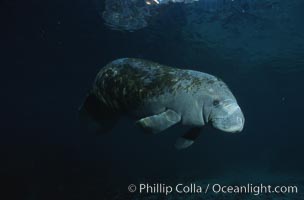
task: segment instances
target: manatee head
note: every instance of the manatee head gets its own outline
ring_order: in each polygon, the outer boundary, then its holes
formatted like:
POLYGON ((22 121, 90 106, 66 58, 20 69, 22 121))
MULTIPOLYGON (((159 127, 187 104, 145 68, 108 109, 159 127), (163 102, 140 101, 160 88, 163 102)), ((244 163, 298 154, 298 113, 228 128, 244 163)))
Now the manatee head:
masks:
POLYGON ((220 80, 217 80, 208 85, 207 91, 208 89, 207 99, 208 99, 206 103, 208 108, 206 111, 205 119, 211 123, 214 127, 222 131, 229 132, 240 132, 243 130, 245 119, 243 114, 234 96, 225 83, 220 80))

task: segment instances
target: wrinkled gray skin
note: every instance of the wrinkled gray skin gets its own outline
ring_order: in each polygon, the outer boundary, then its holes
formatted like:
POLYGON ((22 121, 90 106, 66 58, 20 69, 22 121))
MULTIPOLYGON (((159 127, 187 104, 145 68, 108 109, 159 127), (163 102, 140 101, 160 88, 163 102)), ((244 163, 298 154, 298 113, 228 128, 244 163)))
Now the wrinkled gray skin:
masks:
MULTIPOLYGON (((180 123, 180 124, 195 127, 202 127, 208 123, 212 123, 213 127, 222 131, 234 133, 242 131, 245 121, 244 116, 234 96, 225 83, 214 76, 198 71, 178 69, 165 66, 145 60, 128 58, 114 60, 99 71, 90 94, 95 95, 100 103, 116 113, 123 112, 137 119, 137 124, 148 132, 157 133, 162 131, 173 125, 180 123)), ((178 148, 185 148, 189 146, 194 142, 194 138, 184 137, 177 145, 178 148)), ((99 123, 103 123, 100 119, 99 123)))

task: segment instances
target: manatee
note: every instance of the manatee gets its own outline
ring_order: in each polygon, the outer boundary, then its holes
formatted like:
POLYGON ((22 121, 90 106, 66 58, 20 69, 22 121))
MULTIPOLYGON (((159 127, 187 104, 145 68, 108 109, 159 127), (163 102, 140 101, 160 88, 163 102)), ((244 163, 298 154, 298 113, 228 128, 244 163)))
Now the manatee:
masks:
POLYGON ((108 64, 99 71, 94 81, 93 85, 79 111, 82 118, 94 125, 96 130, 103 133, 108 132, 113 128, 120 116, 126 115, 132 118, 136 123, 140 127, 146 132, 151 133, 159 133, 169 128, 174 125, 179 124, 190 127, 186 133, 177 139, 175 144, 176 148, 181 149, 186 148, 193 144, 196 139, 205 125, 210 124, 215 128, 229 133, 241 132, 244 126, 245 119, 236 99, 228 87, 221 79, 209 74, 197 71, 170 67, 146 60, 133 58, 122 58, 113 61, 108 64))

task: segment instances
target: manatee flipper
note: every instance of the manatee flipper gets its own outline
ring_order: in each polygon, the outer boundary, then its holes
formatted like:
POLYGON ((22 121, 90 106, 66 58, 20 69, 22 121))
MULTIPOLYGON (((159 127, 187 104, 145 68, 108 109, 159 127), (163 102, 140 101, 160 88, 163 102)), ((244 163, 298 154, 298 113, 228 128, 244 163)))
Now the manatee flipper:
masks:
POLYGON ((179 114, 172 110, 169 109, 159 114, 143 118, 137 121, 136 124, 143 128, 145 130, 149 132, 156 133, 158 133, 165 130, 166 129, 177 123, 181 120, 181 116, 179 114))
POLYGON ((97 98, 95 94, 88 94, 84 102, 80 108, 79 109, 79 114, 81 121, 85 122, 87 126, 87 127, 90 131, 94 131, 96 134, 100 134, 109 132, 115 125, 117 121, 118 118, 116 113, 112 111, 97 98))
POLYGON ((199 136, 202 129, 202 127, 195 127, 193 128, 192 128, 181 137, 177 139, 176 144, 175 142, 175 147, 178 149, 183 149, 187 148, 193 144, 195 140, 199 136))

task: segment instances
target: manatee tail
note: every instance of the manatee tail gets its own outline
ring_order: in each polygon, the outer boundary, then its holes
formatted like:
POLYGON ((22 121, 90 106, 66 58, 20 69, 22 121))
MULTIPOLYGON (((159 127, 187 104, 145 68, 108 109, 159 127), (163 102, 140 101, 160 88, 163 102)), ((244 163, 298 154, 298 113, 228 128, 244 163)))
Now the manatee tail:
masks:
POLYGON ((79 116, 82 122, 84 122, 89 130, 92 131, 96 132, 96 134, 101 134, 110 132, 115 125, 118 119, 118 114, 112 111, 98 99, 96 95, 91 93, 92 94, 87 95, 87 96, 83 104, 80 106, 79 111, 79 116))

